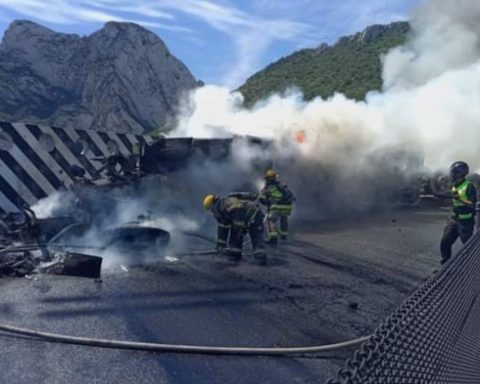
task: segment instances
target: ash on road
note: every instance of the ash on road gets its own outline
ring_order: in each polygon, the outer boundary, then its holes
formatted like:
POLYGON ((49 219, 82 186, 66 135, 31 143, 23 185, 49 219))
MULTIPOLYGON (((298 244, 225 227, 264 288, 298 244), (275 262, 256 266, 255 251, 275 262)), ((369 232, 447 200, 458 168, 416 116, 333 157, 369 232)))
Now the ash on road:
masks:
MULTIPOLYGON (((446 213, 427 209, 415 209, 389 212, 334 222, 316 223, 296 223, 293 241, 278 248, 267 267, 258 267, 249 259, 236 266, 215 260, 210 256, 187 256, 176 262, 157 263, 153 266, 104 271, 103 284, 96 284, 91 280, 52 276, 38 276, 34 279, 4 279, 0 281, 0 322, 45 331, 81 336, 165 343, 228 346, 309 346, 341 341, 367 335, 439 266, 438 243, 446 213)), ((0 383, 18 384, 45 383, 66 384, 121 383, 210 383, 319 383, 334 375, 351 351, 345 351, 320 355, 316 358, 266 357, 229 357, 165 354, 95 348, 49 343, 0 334, 2 345, 0 352, 0 383)))

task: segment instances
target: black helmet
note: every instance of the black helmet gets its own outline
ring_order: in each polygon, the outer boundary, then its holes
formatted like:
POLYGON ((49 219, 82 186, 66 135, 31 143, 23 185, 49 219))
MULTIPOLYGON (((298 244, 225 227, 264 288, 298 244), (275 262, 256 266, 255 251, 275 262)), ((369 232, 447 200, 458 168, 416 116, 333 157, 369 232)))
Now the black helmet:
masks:
POLYGON ((465 177, 469 174, 469 168, 468 164, 462 161, 458 161, 453 163, 450 167, 450 175, 452 178, 456 178, 465 177))

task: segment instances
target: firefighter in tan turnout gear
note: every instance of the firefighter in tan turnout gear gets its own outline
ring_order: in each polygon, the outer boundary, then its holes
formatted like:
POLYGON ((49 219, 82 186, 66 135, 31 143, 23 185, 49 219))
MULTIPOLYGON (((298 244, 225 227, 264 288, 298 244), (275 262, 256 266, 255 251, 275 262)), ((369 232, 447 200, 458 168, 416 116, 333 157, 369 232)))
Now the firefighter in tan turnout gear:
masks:
POLYGON ((265 173, 264 178, 266 183, 259 196, 259 202, 267 207, 267 243, 275 246, 278 242, 279 235, 281 239, 286 240, 288 236, 288 231, 289 227, 288 223, 288 219, 292 211, 292 206, 295 199, 293 194, 287 186, 279 180, 279 175, 274 169, 268 169, 265 173))
POLYGON ((264 241, 264 215, 258 205, 253 201, 232 196, 222 197, 210 194, 205 197, 203 203, 205 209, 210 210, 218 223, 217 232, 217 250, 226 253, 233 260, 237 261, 241 259, 243 251, 243 241, 244 235, 249 234, 251 241, 255 260, 261 265, 266 265, 266 255, 264 241))

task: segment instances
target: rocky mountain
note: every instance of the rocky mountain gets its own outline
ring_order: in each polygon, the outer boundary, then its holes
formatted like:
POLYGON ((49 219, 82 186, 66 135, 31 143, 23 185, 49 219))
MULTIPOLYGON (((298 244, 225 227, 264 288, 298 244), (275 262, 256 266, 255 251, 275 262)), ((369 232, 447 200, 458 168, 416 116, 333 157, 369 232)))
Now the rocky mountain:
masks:
POLYGON ((162 127, 175 113, 181 94, 195 87, 196 81, 185 65, 171 54, 165 44, 158 36, 138 25, 130 23, 109 22, 100 30, 88 36, 58 33, 30 21, 14 21, 7 30, 0 45, 0 119, 54 125, 62 127, 74 126, 79 128, 128 132, 144 132, 162 127))
POLYGON ((350 36, 340 38, 337 43, 331 46, 324 44, 312 49, 304 49, 296 52, 273 63, 251 77, 239 89, 244 96, 246 105, 251 105, 256 101, 274 93, 282 92, 291 87, 297 87, 303 91, 304 97, 308 100, 318 96, 327 97, 336 92, 340 92, 350 97, 358 100, 363 99, 368 91, 380 89, 382 84, 380 56, 391 48, 404 42, 410 28, 408 22, 397 22, 387 25, 377 25, 369 26, 363 31, 350 36))

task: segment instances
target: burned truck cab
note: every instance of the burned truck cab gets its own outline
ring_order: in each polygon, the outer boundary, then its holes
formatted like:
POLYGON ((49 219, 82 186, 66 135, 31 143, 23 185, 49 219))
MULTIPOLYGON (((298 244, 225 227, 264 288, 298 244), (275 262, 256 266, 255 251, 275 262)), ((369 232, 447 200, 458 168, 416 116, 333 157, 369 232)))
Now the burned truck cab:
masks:
POLYGON ((202 161, 206 159, 217 161, 227 158, 230 153, 230 149, 233 139, 205 139, 183 138, 160 138, 150 144, 144 145, 140 156, 140 168, 143 172, 153 174, 164 174, 187 167, 193 161, 202 161))

